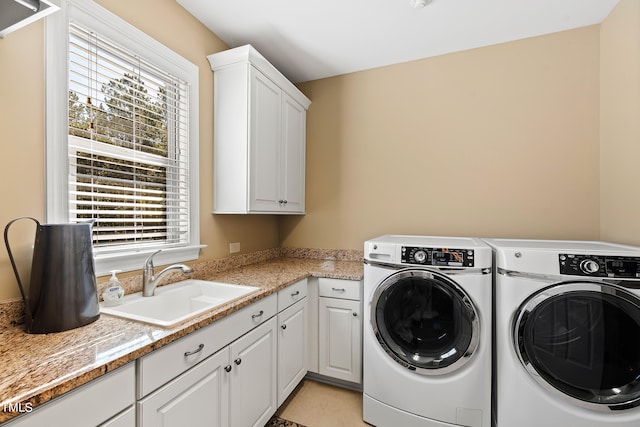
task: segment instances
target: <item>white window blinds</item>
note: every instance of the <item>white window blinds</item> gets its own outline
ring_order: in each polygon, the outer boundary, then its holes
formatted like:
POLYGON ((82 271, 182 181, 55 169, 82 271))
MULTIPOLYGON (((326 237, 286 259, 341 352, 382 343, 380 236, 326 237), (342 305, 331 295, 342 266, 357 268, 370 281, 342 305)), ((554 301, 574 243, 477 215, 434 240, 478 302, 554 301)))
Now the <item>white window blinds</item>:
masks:
POLYGON ((68 100, 69 221, 94 220, 94 246, 97 254, 128 248, 171 247, 189 244, 189 188, 188 141, 189 117, 188 84, 157 67, 151 62, 78 25, 69 23, 68 100))

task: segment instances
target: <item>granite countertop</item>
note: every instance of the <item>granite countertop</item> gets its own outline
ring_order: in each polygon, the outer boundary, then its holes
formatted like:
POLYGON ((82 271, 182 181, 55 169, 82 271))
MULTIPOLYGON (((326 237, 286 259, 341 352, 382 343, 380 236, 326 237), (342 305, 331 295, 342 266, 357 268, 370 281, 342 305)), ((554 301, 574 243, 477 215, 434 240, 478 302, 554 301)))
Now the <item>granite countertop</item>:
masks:
POLYGON ((173 328, 161 328, 102 314, 97 321, 83 327, 59 333, 37 335, 25 333, 22 325, 6 326, 0 330, 0 398, 2 402, 1 423, 19 414, 6 411, 8 404, 30 404, 35 407, 79 386, 97 378, 246 306, 306 277, 325 277, 354 280, 361 280, 363 276, 363 261, 348 260, 278 257, 253 264, 217 271, 200 267, 199 278, 258 287, 259 291, 251 293, 173 328))

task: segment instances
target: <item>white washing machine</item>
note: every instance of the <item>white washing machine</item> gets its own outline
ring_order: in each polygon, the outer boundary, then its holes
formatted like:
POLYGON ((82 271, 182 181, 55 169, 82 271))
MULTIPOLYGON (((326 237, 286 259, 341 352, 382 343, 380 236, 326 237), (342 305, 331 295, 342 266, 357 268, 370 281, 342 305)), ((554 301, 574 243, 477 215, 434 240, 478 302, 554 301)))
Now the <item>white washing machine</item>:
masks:
POLYGON ((443 427, 458 426, 489 427, 491 418, 491 374, 492 250, 479 239, 470 238, 385 235, 365 242, 364 259, 363 404, 363 421, 378 427, 443 427))
POLYGON ((485 239, 495 249, 495 370, 496 381, 494 417, 498 427, 640 427, 640 248, 600 242, 485 239))

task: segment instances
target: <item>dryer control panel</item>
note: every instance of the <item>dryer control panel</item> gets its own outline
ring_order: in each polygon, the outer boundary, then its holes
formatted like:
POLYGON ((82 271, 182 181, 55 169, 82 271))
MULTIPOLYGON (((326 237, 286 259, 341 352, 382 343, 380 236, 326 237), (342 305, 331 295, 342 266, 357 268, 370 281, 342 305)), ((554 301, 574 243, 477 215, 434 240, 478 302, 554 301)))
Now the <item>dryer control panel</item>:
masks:
POLYGON ((602 277, 629 279, 640 279, 640 257, 609 256, 591 255, 567 254, 559 254, 559 260, 560 274, 581 276, 602 277))
POLYGON ((474 267, 474 251, 470 249, 434 248, 421 247, 401 246, 401 263, 406 264, 412 264, 438 266, 467 267, 474 267))

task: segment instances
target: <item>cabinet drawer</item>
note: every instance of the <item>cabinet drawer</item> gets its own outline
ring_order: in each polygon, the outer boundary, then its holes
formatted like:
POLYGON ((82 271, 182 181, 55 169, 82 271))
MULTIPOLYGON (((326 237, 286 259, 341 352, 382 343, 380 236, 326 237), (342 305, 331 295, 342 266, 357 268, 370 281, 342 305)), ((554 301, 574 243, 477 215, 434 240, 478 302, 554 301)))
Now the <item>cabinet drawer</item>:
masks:
POLYGON ((283 289, 278 292, 278 312, 282 311, 296 302, 307 296, 307 279, 303 279, 283 289))
POLYGON ((244 334, 276 314, 277 310, 277 294, 273 294, 217 321, 137 360, 138 365, 137 398, 140 399, 205 359, 240 336, 244 334))
POLYGON ((35 409, 32 413, 23 415, 3 425, 9 427, 32 427, 51 426, 82 427, 99 425, 134 404, 134 386, 135 376, 133 363, 129 364, 84 385, 35 409))
POLYGON ((319 278, 319 297, 325 297, 354 300, 359 301, 361 298, 361 281, 326 278, 319 278))

